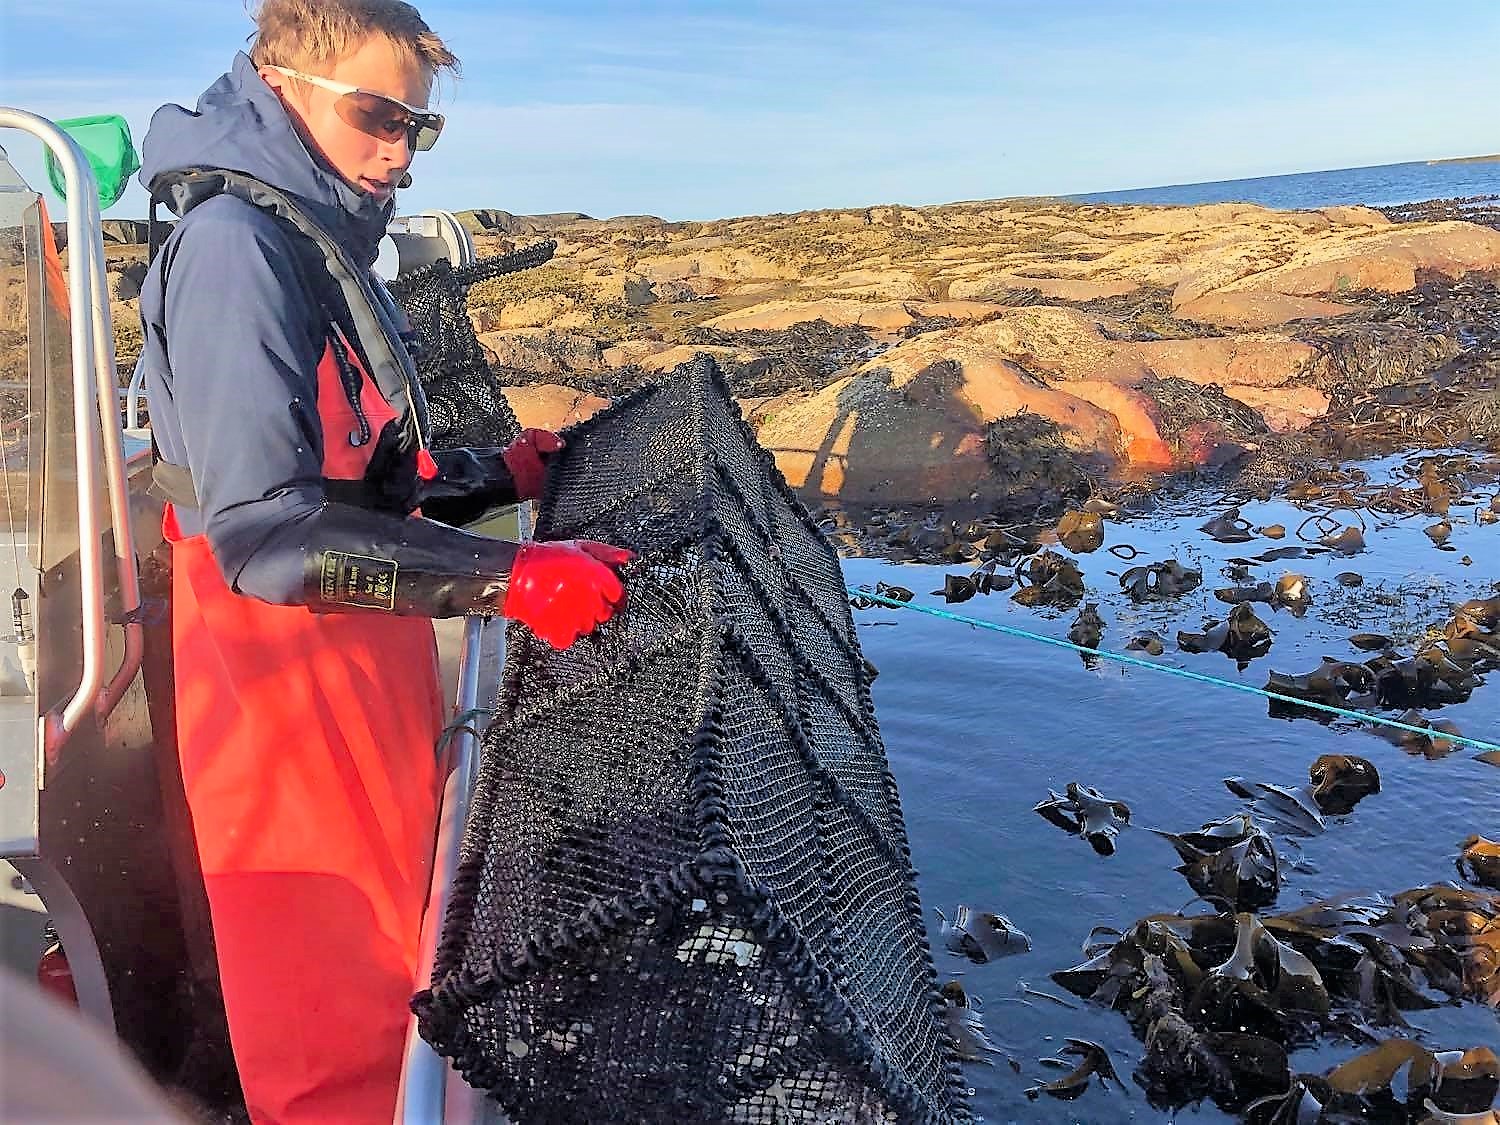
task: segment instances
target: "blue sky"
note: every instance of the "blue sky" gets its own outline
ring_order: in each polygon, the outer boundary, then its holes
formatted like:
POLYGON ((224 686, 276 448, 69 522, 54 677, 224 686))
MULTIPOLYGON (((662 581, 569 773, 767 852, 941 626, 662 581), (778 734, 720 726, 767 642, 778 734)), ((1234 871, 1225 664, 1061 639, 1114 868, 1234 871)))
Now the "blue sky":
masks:
MULTIPOLYGON (((900 0, 740 0, 428 0, 418 6, 464 61, 464 78, 439 98, 451 124, 438 148, 419 157, 401 208, 496 206, 517 212, 649 213, 686 219, 892 202, 916 204, 1023 194, 1064 194, 1500 151, 1499 3, 1473 0, 1426 5, 1380 0, 900 0)), ((226 68, 252 27, 240 0, 0 0, 0 101, 56 117, 111 111, 125 114, 139 143, 153 109, 167 100, 188 104, 226 68)), ((0 136, 32 183, 39 179, 34 151, 0 136)), ((108 214, 130 218, 144 213, 144 193, 137 187, 108 214)))

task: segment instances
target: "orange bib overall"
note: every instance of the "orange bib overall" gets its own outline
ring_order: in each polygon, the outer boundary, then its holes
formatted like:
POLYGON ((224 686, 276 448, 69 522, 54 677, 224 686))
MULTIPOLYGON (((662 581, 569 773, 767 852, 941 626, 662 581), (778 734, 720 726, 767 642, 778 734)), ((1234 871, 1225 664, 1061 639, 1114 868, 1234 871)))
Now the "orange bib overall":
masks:
MULTIPOLYGON (((256 1123, 386 1124, 394 1112, 436 826, 438 785, 434 746, 444 719, 432 622, 371 612, 316 614, 304 608, 271 605, 230 591, 202 534, 184 538, 169 504, 164 527, 172 544, 176 707, 181 769, 209 899, 231 1040, 250 1114, 256 1123)), ((376 442, 353 447, 344 436, 358 429, 330 350, 319 365, 318 409, 325 439, 324 477, 362 479, 376 442)), ((361 405, 375 435, 395 415, 366 376, 361 405)))

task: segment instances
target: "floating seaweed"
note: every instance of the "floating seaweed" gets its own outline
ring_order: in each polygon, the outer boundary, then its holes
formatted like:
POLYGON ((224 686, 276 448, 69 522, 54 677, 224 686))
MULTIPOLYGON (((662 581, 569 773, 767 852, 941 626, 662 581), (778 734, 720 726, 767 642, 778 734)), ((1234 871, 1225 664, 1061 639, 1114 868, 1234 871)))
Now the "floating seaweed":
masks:
POLYGON ((1272 548, 1254 557, 1254 561, 1260 563, 1267 563, 1296 558, 1298 559, 1316 556, 1325 552, 1317 549, 1294 545, 1280 547, 1272 548))
POLYGON ((1452 617, 1445 625, 1443 635, 1447 651, 1454 660, 1470 664, 1473 670, 1481 672, 1500 669, 1500 595, 1487 599, 1473 599, 1459 606, 1452 617))
POLYGON ((1319 538, 1316 542, 1321 546, 1328 548, 1338 554, 1348 556, 1363 552, 1366 548, 1363 532, 1358 527, 1350 526, 1335 534, 1330 534, 1319 538))
POLYGON ((1084 593, 1084 578, 1076 563, 1071 559, 1050 551, 1043 551, 1022 562, 1017 571, 1017 578, 1024 583, 1012 596, 1012 600, 1029 607, 1041 605, 1066 608, 1076 605, 1082 600, 1084 593))
MULTIPOLYGON (((1304 676, 1272 672, 1266 690, 1332 706, 1382 707, 1415 709, 1437 707, 1465 702, 1480 684, 1479 673, 1500 668, 1500 597, 1464 602, 1445 625, 1441 636, 1427 641, 1414 653, 1404 656, 1388 646, 1390 638, 1376 634, 1355 634, 1351 639, 1358 647, 1383 650, 1360 666, 1325 657, 1322 667, 1304 676)), ((1273 700, 1272 716, 1307 714, 1301 710, 1273 700)), ((1407 732, 1398 743, 1406 747, 1411 737, 1407 732)))
POLYGON ((1456 865, 1459 872, 1468 881, 1487 888, 1500 890, 1500 844, 1478 835, 1471 835, 1462 842, 1456 865))
POLYGON ((1431 720, 1416 710, 1410 710, 1400 716, 1398 720, 1409 726, 1421 727, 1432 731, 1431 736, 1397 728, 1382 726, 1376 730, 1379 735, 1408 753, 1434 759, 1445 757, 1456 749, 1457 744, 1450 739, 1439 737, 1444 734, 1452 735, 1461 733, 1457 725, 1450 720, 1443 719, 1431 720))
POLYGON ((1276 593, 1276 587, 1268 581, 1262 581, 1253 585, 1214 589, 1214 598, 1231 605, 1236 605, 1246 602, 1272 603, 1276 593))
POLYGON ((1090 553, 1102 546, 1105 538, 1102 515, 1099 511, 1075 510, 1066 513, 1057 524, 1056 533, 1063 546, 1076 553, 1090 553))
POLYGON ((1365 663, 1375 677, 1377 697, 1381 706, 1390 707, 1425 708, 1465 702, 1480 682, 1470 667, 1455 660, 1441 648, 1432 646, 1405 658, 1389 652, 1378 655, 1365 663))
POLYGON ((979 556, 979 550, 971 544, 960 540, 956 539, 946 545, 938 552, 938 557, 945 563, 959 563, 971 561, 979 556))
POLYGON ((1256 536, 1249 522, 1239 516, 1239 508, 1235 507, 1203 524, 1199 528, 1219 543, 1237 543, 1251 541, 1256 536))
POLYGON ((1197 589, 1202 584, 1202 571, 1185 567, 1176 560, 1172 559, 1163 562, 1130 568, 1119 577, 1120 585, 1134 602, 1141 603, 1156 600, 1164 600, 1177 597, 1197 589))
POLYGON ((946 948, 951 952, 966 957, 977 965, 1031 951, 1032 945, 1030 937, 1005 916, 990 912, 976 911, 960 903, 951 922, 939 911, 935 911, 942 922, 941 931, 946 948))
MULTIPOLYGON (((1320 1095, 1306 1103, 1289 1078, 1275 1086, 1275 1063, 1239 1070, 1221 1052, 1234 1049, 1228 1035, 1255 1034, 1278 1043, 1298 1044, 1325 1033, 1370 1038, 1369 1023, 1402 1027, 1402 1011, 1432 1007, 1446 1000, 1469 1000, 1500 1007, 1500 894, 1436 884, 1383 897, 1328 899, 1279 915, 1155 915, 1144 918, 1079 966, 1052 974, 1055 982, 1074 994, 1123 1012, 1147 1049, 1135 1076, 1154 1106, 1174 1108, 1208 1097, 1231 1110, 1273 1088, 1286 1091, 1286 1103, 1262 1102, 1253 1120, 1298 1123, 1323 1119, 1295 1117, 1298 1106, 1320 1109, 1330 1103, 1320 1095)), ((1484 1073, 1488 1060, 1470 1060, 1463 1073, 1484 1073)))
MULTIPOLYGON (((1097 1077, 1101 1086, 1107 1089, 1110 1082, 1115 1082, 1128 1097, 1128 1090, 1120 1080, 1104 1047, 1091 1041, 1067 1038, 1061 1053, 1081 1059, 1067 1075, 1053 1081, 1039 1084, 1024 1091, 1028 1099, 1035 1100, 1043 1093, 1064 1100, 1075 1099, 1088 1089, 1090 1076, 1097 1077)), ((1067 1067, 1071 1064, 1061 1059, 1042 1059, 1043 1064, 1067 1067)))
POLYGON ((1331 1069, 1325 1076, 1297 1074, 1285 1092, 1259 1099, 1246 1107, 1246 1121, 1254 1125, 1319 1125, 1350 1121, 1388 1122, 1401 1125, 1494 1125, 1497 1119, 1493 1110, 1500 1087, 1500 1061, 1489 1047, 1436 1052, 1413 1040, 1390 1038, 1331 1069))
POLYGON ((1308 836, 1319 834, 1326 829, 1325 816, 1347 814, 1365 797, 1380 790, 1380 778, 1375 766, 1366 759, 1350 755, 1328 754, 1319 757, 1309 768, 1310 785, 1294 787, 1262 782, 1247 782, 1237 777, 1226 778, 1224 783, 1234 794, 1252 802, 1252 814, 1276 829, 1293 835, 1308 836))
MULTIPOLYGON (((1102 639, 1106 624, 1099 613, 1097 603, 1088 602, 1068 630, 1069 641, 1084 648, 1097 649, 1102 639)), ((1093 667, 1098 663, 1098 657, 1088 653, 1080 653, 1086 667, 1093 667)))
POLYGON ((940 590, 932 591, 934 596, 941 595, 948 604, 956 604, 964 602, 974 597, 978 592, 978 587, 972 576, 948 574, 944 578, 944 587, 940 590))
POLYGON ((1229 959, 1208 969, 1189 1002, 1189 1010, 1196 1012, 1205 1024, 1217 1030, 1249 1030, 1275 1040, 1306 1038, 1326 1018, 1332 1005, 1321 975, 1312 961, 1290 945, 1278 940, 1253 913, 1241 912, 1235 915, 1235 944, 1229 959))
POLYGON ((1300 618, 1312 604, 1312 596, 1310 583, 1304 576, 1289 571, 1276 582, 1271 602, 1276 609, 1285 608, 1294 616, 1300 618))
POLYGON ((1318 757, 1309 768, 1313 799, 1323 814, 1327 816, 1348 814, 1365 797, 1380 791, 1380 776, 1374 764, 1362 757, 1340 754, 1326 754, 1318 757))
POLYGON ((1165 956, 1148 952, 1142 957, 1141 972, 1144 981, 1139 1019, 1146 1050, 1132 1077, 1145 1089, 1148 1101, 1157 1109, 1167 1109, 1208 1098, 1230 1106, 1241 1100, 1236 1090, 1233 1071, 1216 1049, 1212 1038, 1193 1026, 1180 1011, 1185 1003, 1181 985, 1171 977, 1165 956))
POLYGON ((1281 882, 1279 859, 1269 835, 1247 814, 1237 814, 1219 821, 1209 822, 1196 831, 1179 834, 1153 830, 1170 842, 1183 862, 1177 869, 1200 897, 1229 904, 1234 910, 1256 910, 1273 903, 1279 893, 1281 882))
POLYGON ((1327 827, 1311 786, 1292 787, 1266 782, 1247 782, 1238 777, 1225 778, 1224 783, 1234 794, 1252 802, 1252 812, 1254 816, 1284 834, 1296 836, 1314 836, 1322 833, 1327 827))
POLYGON ((1149 629, 1143 629, 1134 634, 1126 643, 1125 647, 1126 651, 1143 651, 1152 656, 1162 656, 1165 650, 1165 641, 1156 631, 1149 629))
POLYGON ((963 1061, 993 1065, 992 1056, 1008 1057, 1007 1053, 991 1040, 983 1024, 982 1003, 979 997, 970 997, 958 981, 950 981, 940 988, 942 1022, 955 1043, 957 1057, 963 1061))
MULTIPOLYGON (((914 599, 914 592, 904 587, 877 581, 873 587, 866 585, 859 588, 862 593, 869 594, 892 601, 907 603, 914 599)), ((878 606, 883 607, 884 603, 857 594, 850 596, 850 604, 852 608, 863 610, 878 606)))
POLYGON ((986 595, 1010 589, 1016 582, 1013 574, 999 571, 999 561, 994 558, 981 564, 971 576, 979 592, 986 595))
POLYGON ((1105 856, 1114 855, 1115 841, 1120 829, 1130 823, 1130 809, 1124 802, 1107 798, 1094 788, 1069 781, 1062 796, 1049 789, 1049 797, 1035 806, 1033 810, 1055 825, 1074 835, 1082 835, 1099 855, 1105 856))
POLYGON ((1273 632, 1254 612, 1249 603, 1235 605, 1224 622, 1210 621, 1201 633, 1179 631, 1177 639, 1181 650, 1191 653, 1221 652, 1238 662, 1242 670, 1252 660, 1265 655, 1271 649, 1273 632))
MULTIPOLYGON (((1348 707, 1374 704, 1375 675, 1362 664, 1324 658, 1320 666, 1312 672, 1304 674, 1288 674, 1271 671, 1264 689, 1281 695, 1331 706, 1348 707)), ((1326 713, 1306 710, 1278 700, 1269 702, 1270 714, 1275 717, 1310 716, 1325 722, 1330 718, 1326 713)))

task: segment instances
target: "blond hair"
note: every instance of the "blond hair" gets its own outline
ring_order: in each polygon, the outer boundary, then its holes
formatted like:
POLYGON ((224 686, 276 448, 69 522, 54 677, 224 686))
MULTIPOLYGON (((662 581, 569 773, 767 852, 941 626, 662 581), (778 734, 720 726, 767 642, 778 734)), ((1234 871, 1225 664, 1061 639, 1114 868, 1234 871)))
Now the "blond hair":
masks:
POLYGON ((415 7, 400 0, 260 0, 253 14, 257 27, 249 54, 256 67, 273 66, 312 70, 328 67, 355 50, 374 34, 384 36, 399 53, 423 66, 430 75, 444 70, 456 76, 461 68, 458 60, 439 36, 431 30, 415 7))

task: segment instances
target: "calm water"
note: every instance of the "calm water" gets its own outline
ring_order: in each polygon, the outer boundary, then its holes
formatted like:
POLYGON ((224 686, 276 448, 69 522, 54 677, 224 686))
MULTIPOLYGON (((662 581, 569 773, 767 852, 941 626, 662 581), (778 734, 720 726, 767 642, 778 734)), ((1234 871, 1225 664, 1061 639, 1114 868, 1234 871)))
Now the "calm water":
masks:
POLYGON ((1096 193, 1069 197, 1082 202, 1160 204, 1195 204, 1230 201, 1255 203, 1275 208, 1304 209, 1353 204, 1384 206, 1423 200, 1500 193, 1500 162, 1469 164, 1430 165, 1419 162, 1224 181, 1096 193))
MULTIPOLYGON (((874 609, 855 613, 863 650, 881 671, 873 687, 878 715, 903 798, 925 908, 950 911, 958 902, 1007 914, 1034 939, 1033 952, 980 967, 937 949, 939 972, 983 998, 990 1035, 1022 1065, 967 1068, 987 1122, 1229 1121, 1212 1104, 1169 1117, 1152 1110, 1128 1076, 1142 1054, 1123 1015, 1086 1005, 1051 983, 1049 973, 1081 962, 1080 946, 1096 924, 1125 928, 1145 914, 1182 908, 1193 896, 1166 840, 1128 828, 1108 859, 1031 812, 1033 804, 1076 779, 1130 804, 1135 823, 1181 832, 1245 807, 1221 783, 1227 775, 1299 785, 1320 753, 1356 753, 1377 764, 1383 789, 1302 847, 1306 870, 1290 871, 1275 910, 1343 892, 1388 892, 1456 877, 1453 861, 1460 840, 1472 833, 1500 836, 1500 772, 1463 749, 1440 761, 1413 757, 1363 729, 1267 718, 1266 703, 1250 695, 1112 664, 1088 671, 1073 653, 909 612, 874 609), (1037 1065, 1060 1048, 1065 1036, 1105 1043, 1131 1096, 1093 1086, 1077 1101, 1026 1100, 1024 1087, 1065 1073, 1037 1065), (1019 996, 1020 982, 1065 997, 1075 1008, 1019 996)), ((1273 580, 1292 569, 1311 578, 1316 602, 1303 619, 1255 607, 1277 634, 1272 650, 1242 673, 1223 654, 1189 655, 1170 649, 1160 661, 1261 686, 1269 670, 1308 672, 1322 655, 1365 660, 1346 638, 1361 629, 1405 636, 1450 617, 1451 603, 1500 589, 1500 525, 1478 526, 1455 506, 1452 554, 1436 550, 1421 531, 1433 518, 1387 519, 1366 514, 1370 550, 1351 559, 1331 555, 1258 566, 1257 577, 1273 580), (1346 591, 1332 576, 1352 568, 1366 576, 1366 587, 1346 591), (1373 604, 1380 588, 1401 593, 1399 608, 1373 604)), ((1215 508, 1212 497, 1129 522, 1106 524, 1106 545, 1128 543, 1145 552, 1139 563, 1173 557, 1203 568, 1205 586, 1175 603, 1136 608, 1119 591, 1117 575, 1129 566, 1102 550, 1079 559, 1108 627, 1102 647, 1119 650, 1135 629, 1151 626, 1168 638, 1228 609, 1211 597, 1226 559, 1296 542, 1295 529, 1308 513, 1283 502, 1246 505, 1242 514, 1256 526, 1280 521, 1290 532, 1280 543, 1217 544, 1196 528, 1215 508)), ((1500 1025, 1492 1011, 1466 1005, 1411 1014, 1432 1047, 1500 1045, 1500 1025)), ((921 603, 941 606, 942 569, 850 559, 844 565, 851 586, 883 579, 916 590, 921 603)), ((1076 611, 1031 611, 996 593, 951 609, 1064 638, 1076 611)), ((1500 676, 1491 676, 1467 704, 1440 711, 1469 735, 1500 742, 1500 676)), ((1294 1055, 1293 1068, 1321 1071, 1355 1050, 1339 1044, 1294 1055)))

